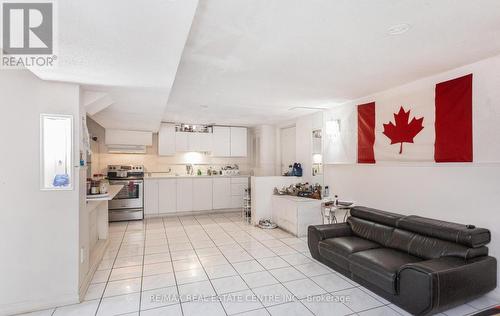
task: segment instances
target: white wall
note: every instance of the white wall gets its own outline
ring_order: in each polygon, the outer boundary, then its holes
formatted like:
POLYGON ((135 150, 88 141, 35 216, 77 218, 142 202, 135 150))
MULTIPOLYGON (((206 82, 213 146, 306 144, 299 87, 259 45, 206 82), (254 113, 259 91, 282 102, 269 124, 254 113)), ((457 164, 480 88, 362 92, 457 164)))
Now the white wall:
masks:
POLYGON ((277 144, 279 144, 279 133, 276 132, 276 127, 272 125, 261 125, 254 128, 253 130, 255 145, 254 156, 253 175, 258 176, 273 176, 279 173, 279 166, 281 163, 277 159, 279 150, 277 144))
MULTIPOLYGON (((1 202, 0 241, 0 315, 26 311, 77 302, 78 298, 78 180, 78 169, 74 169, 74 189, 70 191, 40 191, 39 179, 40 145, 40 113, 73 115, 75 140, 79 138, 79 86, 68 84, 43 82, 28 71, 20 70, 1 70, 0 75, 0 105, 1 109, 0 126, 1 151, 0 158, 0 198, 1 202)), ((74 142, 77 149, 78 142, 74 142)))
POLYGON ((312 131, 318 129, 322 129, 323 121, 323 112, 318 112, 307 116, 301 117, 296 120, 296 161, 301 163, 303 170, 303 181, 306 182, 323 184, 323 175, 312 176, 313 144, 312 131))
MULTIPOLYGON (((474 163, 439 164, 431 163, 378 163, 374 165, 342 164, 325 166, 325 184, 330 186, 331 193, 339 195, 341 199, 352 199, 359 204, 405 214, 413 214, 489 228, 492 233, 492 241, 489 246, 491 255, 500 258, 500 90, 500 56, 486 60, 427 78, 344 105, 349 107, 389 95, 396 100, 399 93, 402 97, 408 90, 418 94, 418 89, 428 89, 440 82, 470 73, 474 73, 473 94, 474 132, 474 163)), ((356 136, 353 132, 349 144, 356 146, 356 136)), ((350 126, 354 131, 357 126, 350 126)), ((352 153, 352 146, 347 151, 352 153)))
POLYGON ((280 167, 279 171, 282 173, 286 172, 289 168, 287 167, 297 161, 296 159, 296 129, 295 126, 280 128, 280 140, 281 160, 280 167))

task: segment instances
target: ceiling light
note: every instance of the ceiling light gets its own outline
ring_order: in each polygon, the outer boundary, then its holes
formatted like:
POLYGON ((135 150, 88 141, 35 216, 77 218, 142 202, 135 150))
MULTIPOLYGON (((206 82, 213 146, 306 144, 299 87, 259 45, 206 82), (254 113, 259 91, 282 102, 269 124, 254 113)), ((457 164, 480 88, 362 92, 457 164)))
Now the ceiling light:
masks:
POLYGON ((300 106, 294 106, 296 107, 292 107, 288 109, 290 111, 299 109, 316 110, 328 110, 328 108, 324 107, 316 107, 300 106))
POLYGON ((406 33, 411 27, 411 25, 406 23, 401 23, 403 24, 397 24, 390 27, 387 32, 390 35, 400 35, 406 33))
POLYGON ((207 105, 200 105, 201 108, 206 109, 210 106, 207 105))

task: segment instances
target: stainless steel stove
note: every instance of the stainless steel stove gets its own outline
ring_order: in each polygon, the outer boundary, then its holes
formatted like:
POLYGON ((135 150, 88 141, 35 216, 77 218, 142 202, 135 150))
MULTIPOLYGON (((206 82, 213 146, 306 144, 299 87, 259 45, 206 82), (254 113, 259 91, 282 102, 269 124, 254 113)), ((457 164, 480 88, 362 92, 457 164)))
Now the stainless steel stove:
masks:
POLYGON ((144 216, 144 167, 140 165, 109 165, 107 175, 111 185, 123 185, 123 187, 120 191, 109 203, 109 221, 112 222, 117 221, 142 220, 144 216))

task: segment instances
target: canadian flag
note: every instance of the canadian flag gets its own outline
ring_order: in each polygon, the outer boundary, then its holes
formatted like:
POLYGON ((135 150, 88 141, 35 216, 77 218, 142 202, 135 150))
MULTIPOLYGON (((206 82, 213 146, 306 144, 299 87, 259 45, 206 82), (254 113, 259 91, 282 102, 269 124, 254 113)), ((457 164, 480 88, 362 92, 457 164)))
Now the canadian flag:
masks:
POLYGON ((427 89, 423 94, 421 89, 407 90, 402 95, 394 96, 389 94, 380 96, 375 102, 358 105, 358 163, 374 163, 378 161, 425 161, 448 162, 472 162, 473 158, 472 131, 472 74, 436 84, 434 89, 427 89))

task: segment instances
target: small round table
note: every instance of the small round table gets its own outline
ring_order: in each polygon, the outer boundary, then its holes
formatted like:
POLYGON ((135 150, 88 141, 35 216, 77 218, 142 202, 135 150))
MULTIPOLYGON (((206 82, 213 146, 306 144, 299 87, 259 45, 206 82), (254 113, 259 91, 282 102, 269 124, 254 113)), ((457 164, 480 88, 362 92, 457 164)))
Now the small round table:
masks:
POLYGON ((322 213, 323 223, 326 224, 338 223, 337 216, 337 211, 341 210, 345 211, 342 222, 346 221, 352 207, 353 209, 354 205, 354 202, 350 205, 335 205, 335 201, 324 201, 326 202, 322 202, 321 211, 322 213))

